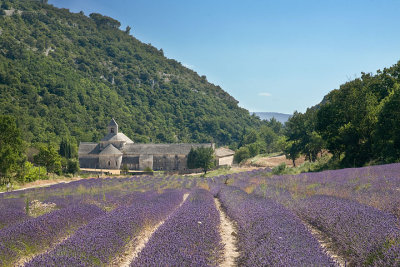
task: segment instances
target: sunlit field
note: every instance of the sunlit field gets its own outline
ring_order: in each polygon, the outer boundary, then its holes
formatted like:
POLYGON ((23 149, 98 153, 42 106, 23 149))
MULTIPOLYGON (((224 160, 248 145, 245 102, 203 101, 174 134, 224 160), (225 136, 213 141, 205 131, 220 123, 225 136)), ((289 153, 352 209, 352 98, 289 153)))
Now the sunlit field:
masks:
POLYGON ((44 266, 48 265, 63 266, 180 266, 184 265, 217 266, 230 262, 240 266, 338 266, 342 265, 359 266, 398 266, 400 262, 400 164, 302 174, 294 176, 271 176, 269 168, 208 178, 175 176, 139 176, 124 178, 87 179, 46 187, 0 194, 0 266, 44 266), (224 234, 226 223, 221 224, 221 216, 225 216, 233 226, 228 240, 224 234))

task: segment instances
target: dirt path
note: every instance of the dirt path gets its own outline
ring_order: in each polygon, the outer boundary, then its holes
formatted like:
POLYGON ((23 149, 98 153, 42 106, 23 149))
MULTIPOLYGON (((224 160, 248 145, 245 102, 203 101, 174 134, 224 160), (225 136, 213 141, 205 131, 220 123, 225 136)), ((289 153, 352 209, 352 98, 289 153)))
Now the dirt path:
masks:
POLYGON ((309 230, 313 236, 317 239, 323 249, 326 253, 328 255, 335 261, 337 265, 341 267, 345 267, 346 265, 346 260, 342 257, 334 252, 332 248, 334 246, 332 240, 325 234, 316 228, 306 222, 303 221, 303 222, 309 230))
MULTIPOLYGON (((131 263, 139 254, 145 246, 153 234, 168 218, 162 221, 156 225, 152 227, 146 227, 137 237, 132 239, 132 240, 128 245, 124 253, 116 258, 111 264, 111 266, 125 267, 129 267, 131 263)), ((176 209, 182 206, 182 205, 190 194, 184 194, 182 201, 176 209)))
MULTIPOLYGON (((62 183, 69 183, 71 182, 80 180, 86 178, 81 178, 75 177, 77 178, 72 178, 56 180, 49 180, 51 181, 45 180, 38 180, 34 182, 26 184, 25 187, 24 187, 10 191, 11 192, 21 191, 34 188, 46 187, 49 186, 62 183)), ((6 193, 6 191, 2 192, 0 192, 0 194, 6 193)))
POLYGON ((221 207, 220 201, 216 198, 214 198, 215 204, 219 212, 220 216, 220 233, 222 241, 224 245, 224 258, 220 265, 221 267, 236 266, 235 260, 239 255, 236 244, 237 244, 236 235, 237 231, 235 229, 234 223, 230 220, 224 211, 221 207))

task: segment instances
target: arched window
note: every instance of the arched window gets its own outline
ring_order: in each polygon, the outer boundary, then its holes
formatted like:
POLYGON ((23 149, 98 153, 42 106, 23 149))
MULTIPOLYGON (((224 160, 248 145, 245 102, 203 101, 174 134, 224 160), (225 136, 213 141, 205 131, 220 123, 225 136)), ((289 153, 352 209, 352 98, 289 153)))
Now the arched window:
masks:
POLYGON ((111 161, 108 161, 108 166, 111 166, 111 161))
POLYGON ((111 128, 110 131, 112 133, 114 133, 114 128, 111 128))

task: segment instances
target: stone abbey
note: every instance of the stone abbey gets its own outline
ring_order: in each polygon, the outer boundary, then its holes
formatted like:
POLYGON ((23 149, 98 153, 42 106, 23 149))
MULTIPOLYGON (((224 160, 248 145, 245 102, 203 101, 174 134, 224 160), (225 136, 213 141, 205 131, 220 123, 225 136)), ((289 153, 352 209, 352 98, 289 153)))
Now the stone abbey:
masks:
POLYGON ((125 166, 130 170, 143 170, 150 167, 153 170, 176 171, 182 171, 187 169, 187 156, 192 148, 203 147, 214 147, 212 143, 196 144, 136 144, 118 129, 118 125, 113 118, 108 125, 108 133, 99 143, 81 142, 79 146, 79 163, 81 168, 98 169, 120 169, 125 166))

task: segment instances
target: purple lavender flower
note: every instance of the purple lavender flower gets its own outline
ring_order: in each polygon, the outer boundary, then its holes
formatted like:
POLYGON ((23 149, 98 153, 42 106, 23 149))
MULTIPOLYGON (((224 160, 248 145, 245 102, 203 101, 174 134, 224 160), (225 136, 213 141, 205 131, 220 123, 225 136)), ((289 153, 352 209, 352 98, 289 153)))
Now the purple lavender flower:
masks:
POLYGON ((317 241, 309 232, 300 220, 290 211, 270 199, 265 199, 252 195, 248 195, 237 187, 223 186, 218 195, 229 216, 237 222, 238 228, 238 244, 241 254, 238 260, 239 266, 334 266, 334 262, 324 252, 317 241))
POLYGON ((39 217, 30 219, 18 224, 16 224, 0 230, 0 266, 6 266, 15 264, 21 257, 25 257, 42 251, 46 249, 70 232, 87 223, 93 219, 106 213, 99 208, 93 205, 81 204, 81 205, 72 207, 65 209, 57 210, 39 217))
MULTIPOLYGON (((354 265, 374 265, 374 262, 380 258, 382 253, 391 248, 395 244, 400 243, 400 221, 393 215, 359 203, 354 201, 330 196, 316 195, 303 200, 298 205, 298 211, 299 215, 309 222, 309 223, 330 236, 343 255, 354 265)), ((389 256, 390 252, 387 252, 386 264, 394 259, 389 256)))
POLYGON ((222 247, 218 229, 220 221, 218 212, 215 206, 212 194, 203 189, 198 189, 191 193, 183 205, 171 215, 169 219, 155 232, 149 241, 136 259, 132 262, 131 266, 217 266, 221 256, 222 247))
POLYGON ((86 226, 79 229, 75 234, 65 241, 57 246, 54 250, 35 258, 25 266, 38 266, 51 265, 72 266, 78 263, 82 266, 99 266, 109 264, 116 256, 124 251, 127 244, 136 236, 148 225, 154 225, 166 217, 182 201, 183 191, 174 190, 168 191, 160 195, 155 194, 151 192, 142 193, 131 206, 122 206, 112 211, 105 215, 94 220, 86 226))

